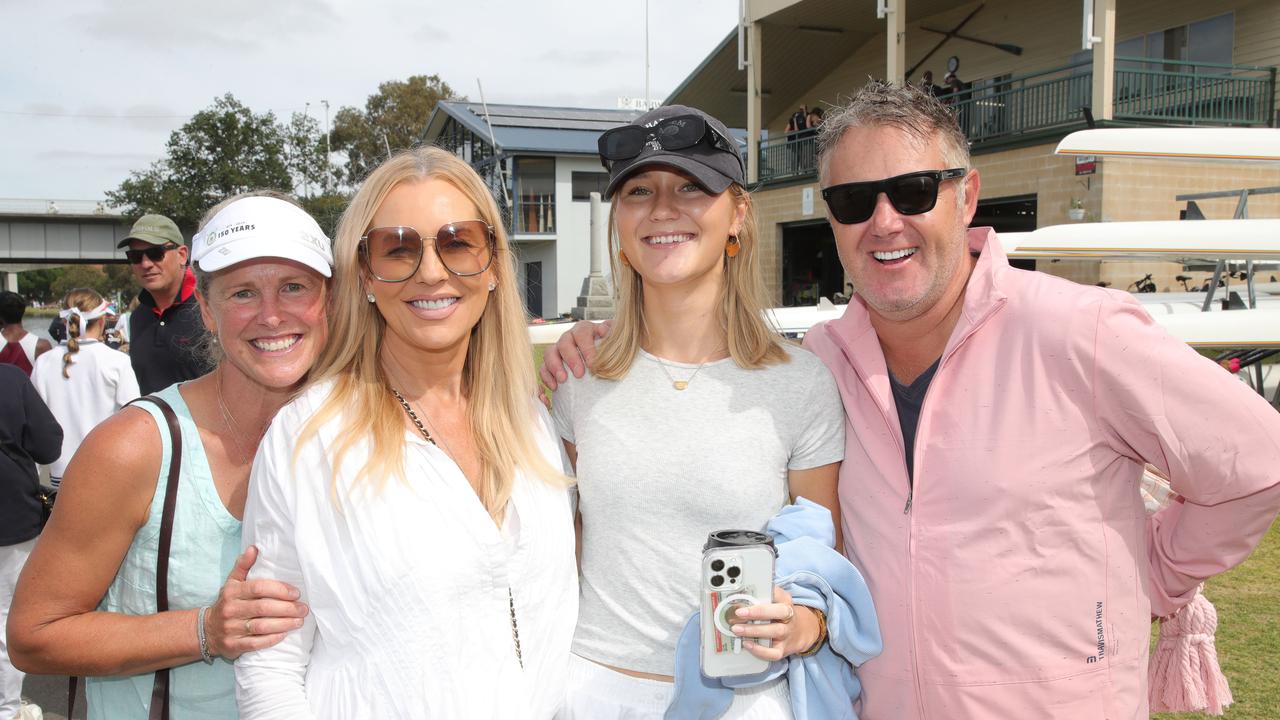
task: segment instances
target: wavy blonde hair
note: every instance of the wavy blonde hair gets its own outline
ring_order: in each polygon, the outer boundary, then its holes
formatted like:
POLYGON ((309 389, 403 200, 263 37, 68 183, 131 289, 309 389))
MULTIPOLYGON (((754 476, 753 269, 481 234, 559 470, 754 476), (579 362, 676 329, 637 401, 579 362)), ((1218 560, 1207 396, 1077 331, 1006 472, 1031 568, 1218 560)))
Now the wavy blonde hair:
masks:
MULTIPOLYGON (((744 220, 738 235, 740 249, 736 257, 721 256, 724 269, 717 314, 720 326, 726 331, 730 356, 740 368, 753 369, 790 361, 782 337, 769 326, 763 316, 766 292, 760 265, 757 218, 749 193, 735 182, 725 191, 731 194, 736 205, 746 207, 744 220)), ((621 262, 615 213, 619 195, 615 193, 609 214, 609 232, 610 260, 618 308, 612 329, 600 345, 593 369, 594 375, 613 380, 621 379, 629 370, 645 338, 646 332, 643 308, 643 280, 634 268, 621 262)))
POLYGON ((387 195, 400 183, 434 179, 446 181, 465 195, 479 211, 482 220, 494 227, 496 246, 491 268, 496 286, 471 334, 463 367, 462 387, 468 401, 468 423, 484 469, 479 496, 490 515, 497 518, 511 496, 517 468, 562 485, 566 478, 546 460, 537 445, 534 432, 537 422, 532 353, 510 245, 496 204, 477 173, 459 158, 436 147, 423 147, 398 153, 374 170, 363 183, 338 222, 334 252, 335 264, 329 318, 329 338, 310 374, 310 384, 335 381, 332 392, 299 434, 298 449, 328 421, 338 417, 344 422, 330 453, 333 467, 339 466, 345 454, 367 437, 371 444, 369 458, 352 485, 371 481, 380 489, 388 476, 405 480, 405 419, 401 405, 391 396, 390 383, 378 356, 387 325, 375 305, 365 301, 365 272, 358 259, 358 244, 387 195))
MULTIPOLYGON (((70 379, 69 370, 70 366, 74 364, 73 358, 79 349, 79 339, 82 333, 88 331, 90 327, 96 327, 105 323, 105 318, 101 317, 91 320, 82 327, 80 317, 73 314, 65 320, 67 335, 67 351, 64 355, 62 373, 65 378, 70 379)), ((89 312, 99 307, 103 302, 103 298, 97 291, 87 288, 78 288, 69 290, 63 301, 63 309, 75 308, 83 312, 89 312)))

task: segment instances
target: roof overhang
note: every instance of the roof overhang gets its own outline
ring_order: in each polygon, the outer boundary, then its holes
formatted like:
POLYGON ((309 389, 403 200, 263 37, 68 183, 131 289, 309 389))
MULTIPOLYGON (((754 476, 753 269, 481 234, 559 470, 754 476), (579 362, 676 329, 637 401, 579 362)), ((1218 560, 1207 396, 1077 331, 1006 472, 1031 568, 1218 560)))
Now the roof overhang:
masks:
MULTIPOLYGON (((877 0, 754 0, 748 4, 748 20, 757 19, 761 27, 761 56, 762 70, 761 93, 762 116, 768 120, 807 101, 803 94, 867 43, 879 38, 883 44, 886 22, 876 17, 877 0)), ((730 126, 745 127, 747 123, 746 99, 747 71, 738 69, 738 33, 734 27, 725 38, 664 102, 695 106, 715 116, 730 126)), ((962 2, 955 0, 906 0, 908 25, 958 8, 976 6, 978 2, 962 2)), ((908 63, 927 50, 908 48, 908 63)))

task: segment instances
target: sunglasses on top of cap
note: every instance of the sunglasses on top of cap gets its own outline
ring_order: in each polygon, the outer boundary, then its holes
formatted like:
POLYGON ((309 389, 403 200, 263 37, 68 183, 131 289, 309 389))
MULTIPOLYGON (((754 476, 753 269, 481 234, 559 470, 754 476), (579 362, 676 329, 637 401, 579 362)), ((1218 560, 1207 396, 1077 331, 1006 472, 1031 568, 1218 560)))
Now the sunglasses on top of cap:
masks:
POLYGON ((664 119, 649 127, 626 125, 607 130, 598 138, 598 150, 605 168, 610 169, 613 162, 629 160, 641 154, 651 142, 668 151, 676 151, 696 146, 709 136, 714 147, 739 155, 736 143, 722 134, 702 117, 689 114, 664 119))
POLYGON ((416 229, 406 226, 379 227, 368 230, 360 241, 359 252, 366 269, 375 279, 385 282, 402 282, 411 278, 419 269, 427 241, 431 244, 437 257, 446 270, 456 276, 467 277, 477 275, 488 269, 492 262, 496 243, 493 227, 480 220, 469 220, 448 223, 438 229, 433 236, 424 238, 416 229))
POLYGON ((940 186, 943 181, 965 177, 966 171, 963 167, 943 170, 914 172, 876 181, 847 183, 824 188, 822 195, 834 219, 841 224, 857 224, 867 221, 874 213, 879 194, 884 193, 894 208, 902 215, 916 215, 928 212, 935 207, 940 186))
POLYGON ((162 246, 154 246, 143 249, 129 249, 125 251, 126 261, 131 264, 140 264, 144 257, 154 263, 158 263, 162 261, 165 256, 169 251, 175 250, 180 246, 172 244, 167 244, 162 246))

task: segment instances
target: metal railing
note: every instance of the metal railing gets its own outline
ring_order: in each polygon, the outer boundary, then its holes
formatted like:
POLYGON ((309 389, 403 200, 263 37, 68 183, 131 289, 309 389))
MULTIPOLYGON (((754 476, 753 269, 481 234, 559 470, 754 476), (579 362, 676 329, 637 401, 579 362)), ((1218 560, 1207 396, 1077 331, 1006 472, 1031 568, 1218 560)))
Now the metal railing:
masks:
POLYGON ((530 194, 520 196, 516 200, 512 215, 515 233, 536 233, 549 234, 555 232, 555 205, 554 194, 530 194))
MULTIPOLYGON (((1276 67, 1185 62, 1161 59, 1116 57, 1114 118, 1123 121, 1160 125, 1271 126, 1275 107, 1276 67)), ((960 127, 975 148, 989 142, 1015 140, 1019 136, 1041 133, 1084 123, 1083 109, 1092 105, 1093 61, 1086 60, 1016 77, 978 81, 962 91, 940 95, 938 99, 954 109, 960 127)), ((760 142, 760 182, 769 183, 812 178, 817 168, 816 137, 800 132, 760 142)))
POLYGON ((1146 58, 1116 57, 1114 116, 1118 119, 1164 122, 1181 125, 1212 125, 1265 126, 1270 124, 1275 101, 1276 68, 1254 66, 1191 62, 1146 58))
POLYGON ((817 152, 816 131, 802 131, 762 141, 760 147, 759 178, 761 182, 776 182, 810 177, 816 173, 817 152))

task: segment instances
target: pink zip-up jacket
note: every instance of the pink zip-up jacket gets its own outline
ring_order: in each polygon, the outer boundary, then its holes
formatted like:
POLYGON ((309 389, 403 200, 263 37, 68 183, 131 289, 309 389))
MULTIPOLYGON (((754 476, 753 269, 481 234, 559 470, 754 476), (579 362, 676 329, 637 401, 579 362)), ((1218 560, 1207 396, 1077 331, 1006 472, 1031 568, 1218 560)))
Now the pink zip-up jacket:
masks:
POLYGON ((863 686, 861 720, 990 718, 1147 719, 1146 676, 1151 615, 1168 615, 1190 599, 1201 580, 1240 563, 1260 541, 1280 507, 1280 415, 1239 380, 1164 332, 1128 294, 1084 285, 1011 267, 992 229, 969 230, 970 249, 981 254, 967 286, 962 312, 923 401, 914 450, 914 491, 909 484, 900 429, 883 353, 865 307, 855 298, 842 318, 813 327, 804 344, 826 362, 837 380, 847 414, 847 446, 838 484, 845 551, 867 578, 881 623, 885 650, 858 670, 863 686), (1162 469, 1185 500, 1148 521, 1138 487, 1144 461, 1162 469))

